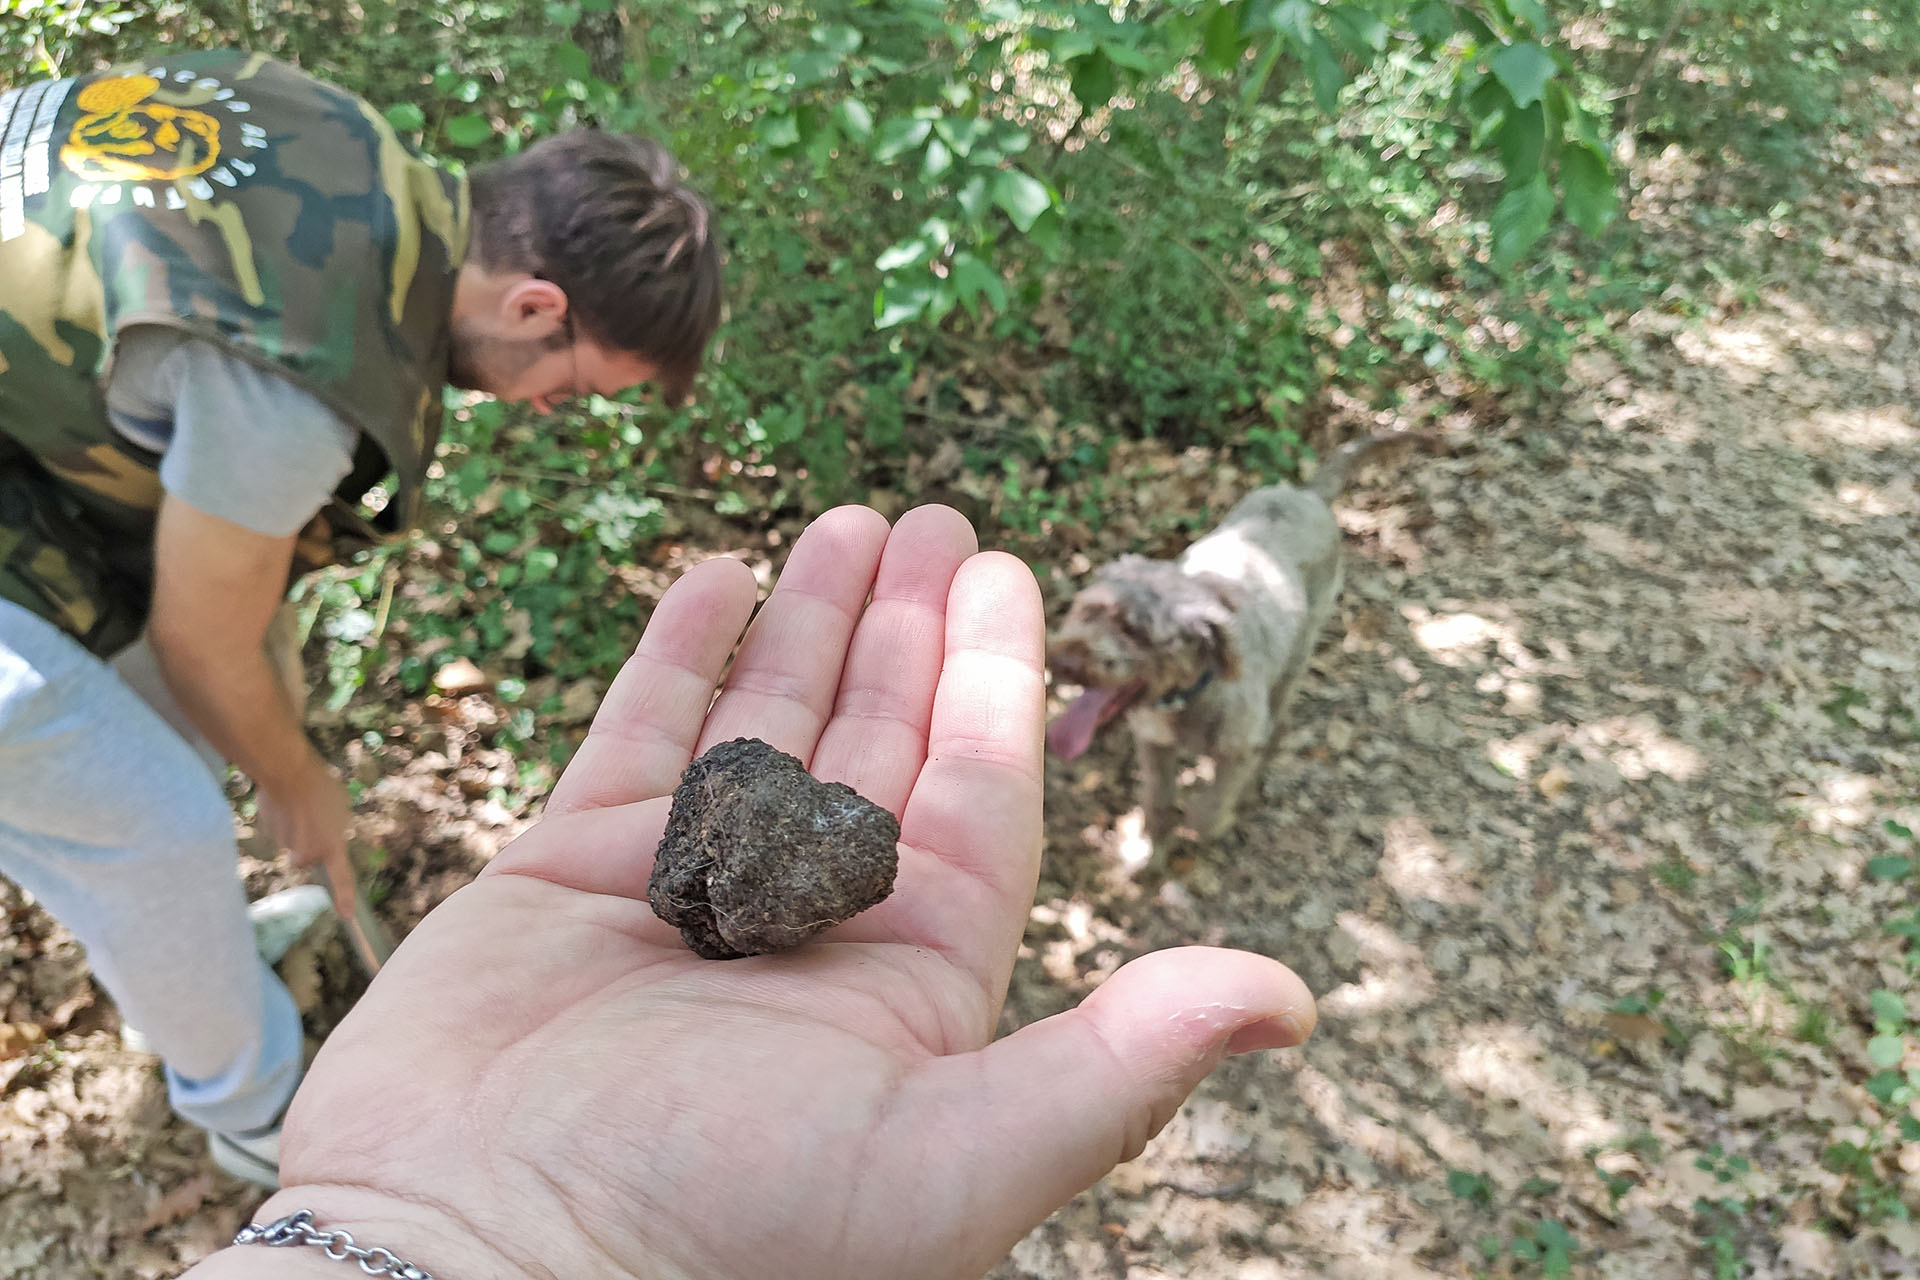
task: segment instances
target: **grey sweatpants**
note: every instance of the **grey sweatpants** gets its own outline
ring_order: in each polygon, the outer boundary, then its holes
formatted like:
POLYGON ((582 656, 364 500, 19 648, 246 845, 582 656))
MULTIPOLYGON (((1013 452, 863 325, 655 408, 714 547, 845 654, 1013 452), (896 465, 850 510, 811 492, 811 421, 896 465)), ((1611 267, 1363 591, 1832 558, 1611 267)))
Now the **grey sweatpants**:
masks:
POLYGON ((289 1101, 300 1076, 301 1034, 298 1013, 285 987, 257 955, 237 871, 232 819, 210 751, 189 743, 135 688, 157 686, 149 660, 137 651, 128 655, 126 678, 48 623, 18 606, 0 599, 0 873, 24 888, 75 935, 127 1024, 138 1028, 164 1061, 172 1105, 189 1122, 217 1132, 245 1132, 273 1125, 289 1101))

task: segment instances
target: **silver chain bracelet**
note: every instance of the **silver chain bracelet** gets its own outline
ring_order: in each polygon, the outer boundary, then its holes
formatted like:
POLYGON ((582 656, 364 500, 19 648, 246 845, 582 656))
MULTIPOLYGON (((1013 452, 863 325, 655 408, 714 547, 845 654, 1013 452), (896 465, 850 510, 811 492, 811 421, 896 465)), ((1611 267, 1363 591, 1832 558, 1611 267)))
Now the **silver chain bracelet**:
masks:
POLYGON ((434 1280, 428 1271, 403 1260, 385 1248, 368 1249, 357 1246, 351 1233, 344 1230, 322 1231, 313 1226, 313 1211, 303 1209, 271 1223, 246 1225, 233 1237, 232 1245, 262 1244, 271 1247, 317 1246, 323 1248, 329 1258, 338 1261, 355 1261, 367 1276, 390 1277, 394 1280, 434 1280))

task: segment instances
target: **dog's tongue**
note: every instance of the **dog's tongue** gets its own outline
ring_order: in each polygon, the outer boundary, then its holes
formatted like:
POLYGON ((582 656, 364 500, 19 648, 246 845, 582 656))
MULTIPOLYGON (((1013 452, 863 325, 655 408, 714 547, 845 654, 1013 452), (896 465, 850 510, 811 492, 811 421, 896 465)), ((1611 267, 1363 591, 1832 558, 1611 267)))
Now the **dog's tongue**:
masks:
POLYGON ((1067 760, 1073 759, 1086 751, 1098 729, 1118 711, 1134 690, 1132 685, 1118 689, 1087 688, 1048 728, 1047 745, 1057 756, 1067 760))

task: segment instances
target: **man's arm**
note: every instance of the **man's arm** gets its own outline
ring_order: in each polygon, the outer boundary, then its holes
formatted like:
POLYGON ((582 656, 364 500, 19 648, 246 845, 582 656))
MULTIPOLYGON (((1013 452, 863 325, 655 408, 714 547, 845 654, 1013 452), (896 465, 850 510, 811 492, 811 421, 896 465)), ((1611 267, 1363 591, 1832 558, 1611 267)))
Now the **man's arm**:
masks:
POLYGON ((202 341, 163 328, 137 327, 120 337, 107 398, 111 419, 123 435, 163 453, 159 474, 165 492, 155 538, 156 583, 147 641, 180 708, 221 755, 250 775, 260 788, 263 826, 304 865, 327 864, 341 904, 349 904, 345 836, 350 807, 344 789, 308 744, 301 727, 300 690, 283 686, 262 641, 284 596, 295 535, 349 470, 356 434, 309 394, 276 375, 202 341))
POLYGON ((201 511, 169 493, 160 509, 155 550, 155 589, 147 636, 167 685, 193 723, 227 760, 249 775, 260 789, 262 818, 269 831, 300 865, 325 864, 342 912, 350 914, 352 875, 345 844, 351 804, 344 787, 307 740, 293 697, 283 685, 264 647, 268 626, 284 596, 294 536, 268 536, 201 511))

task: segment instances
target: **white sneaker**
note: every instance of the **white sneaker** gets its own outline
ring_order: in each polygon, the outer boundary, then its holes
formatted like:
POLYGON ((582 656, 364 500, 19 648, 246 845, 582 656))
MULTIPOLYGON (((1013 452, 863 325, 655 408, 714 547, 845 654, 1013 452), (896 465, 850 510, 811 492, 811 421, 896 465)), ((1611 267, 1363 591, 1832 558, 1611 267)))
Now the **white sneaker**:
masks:
POLYGON ((275 1125, 271 1130, 244 1136, 209 1132, 209 1150, 214 1163, 227 1174, 270 1190, 278 1190, 280 1185, 278 1176, 280 1125, 275 1125))
POLYGON ((277 964, 315 921, 332 910, 332 895, 319 884, 304 884, 273 893, 249 904, 248 911, 255 937, 257 951, 270 966, 277 964))

